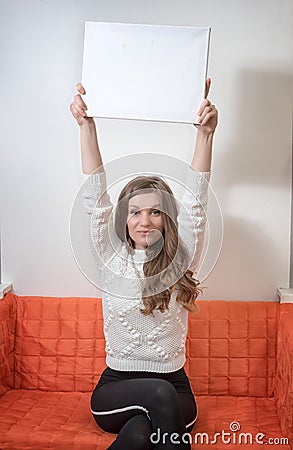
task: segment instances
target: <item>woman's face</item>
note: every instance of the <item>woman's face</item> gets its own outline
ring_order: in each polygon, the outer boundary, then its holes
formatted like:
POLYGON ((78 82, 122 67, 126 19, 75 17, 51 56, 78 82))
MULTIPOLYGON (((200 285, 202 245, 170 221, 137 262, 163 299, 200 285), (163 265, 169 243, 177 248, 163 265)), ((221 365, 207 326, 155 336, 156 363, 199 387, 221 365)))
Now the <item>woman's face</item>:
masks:
POLYGON ((145 249, 157 241, 163 232, 163 214, 159 198, 156 193, 148 193, 144 194, 140 194, 133 197, 129 200, 127 222, 129 235, 134 242, 136 249, 145 249))

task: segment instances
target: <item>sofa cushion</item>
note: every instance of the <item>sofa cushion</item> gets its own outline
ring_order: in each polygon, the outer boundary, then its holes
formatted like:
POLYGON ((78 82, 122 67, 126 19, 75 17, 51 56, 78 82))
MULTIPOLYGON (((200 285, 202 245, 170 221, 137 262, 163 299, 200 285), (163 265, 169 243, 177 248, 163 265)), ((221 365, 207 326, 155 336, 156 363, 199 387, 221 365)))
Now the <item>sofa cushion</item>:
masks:
MULTIPOLYGON (((0 407, 0 450, 105 450, 115 438, 115 435, 105 432, 98 427, 90 412, 90 393, 66 392, 48 392, 37 390, 10 390, 1 398, 0 407)), ((269 438, 281 440, 282 436, 278 423, 274 399, 273 398, 210 396, 198 396, 197 401, 199 414, 195 428, 191 431, 192 448, 211 449, 223 450, 230 446, 222 442, 218 435, 216 445, 203 445, 214 439, 214 433, 219 432, 231 433, 230 439, 235 439, 239 440, 239 433, 251 433, 246 439, 252 439, 252 445, 247 444, 249 448, 262 450, 262 444, 256 444, 255 437, 260 432, 264 434, 263 442, 267 443, 269 438), (231 422, 238 422, 240 426, 240 432, 235 431, 235 438, 230 428, 231 422), (206 435, 197 435, 199 445, 195 444, 195 433, 206 433, 206 435)), ((290 450, 290 445, 269 445, 270 450, 290 450)), ((234 448, 242 448, 241 444, 237 446, 231 443, 234 448)), ((225 439, 229 438, 227 434, 225 439)))
POLYGON ((102 319, 101 298, 66 298, 44 297, 23 297, 17 297, 17 322, 15 344, 15 380, 14 387, 18 389, 36 389, 52 391, 71 391, 88 392, 92 390, 101 372, 105 367, 105 357, 102 319))
POLYGON ((276 361, 276 319, 278 304, 273 302, 266 302, 256 301, 252 302, 232 301, 197 301, 201 312, 189 315, 189 330, 187 340, 187 348, 188 360, 186 366, 195 395, 220 395, 269 397, 273 395, 273 383, 276 361))

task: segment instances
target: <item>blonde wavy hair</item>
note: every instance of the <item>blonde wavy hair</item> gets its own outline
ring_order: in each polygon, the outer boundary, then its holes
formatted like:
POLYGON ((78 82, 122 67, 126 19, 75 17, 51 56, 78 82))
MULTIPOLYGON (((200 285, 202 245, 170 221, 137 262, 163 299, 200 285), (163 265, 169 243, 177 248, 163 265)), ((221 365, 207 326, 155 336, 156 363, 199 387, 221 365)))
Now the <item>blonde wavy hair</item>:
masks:
POLYGON ((163 216, 163 245, 161 249, 160 239, 146 249, 146 260, 143 266, 143 270, 145 277, 145 284, 142 293, 144 308, 140 311, 145 315, 153 314, 154 309, 164 312, 168 309, 171 295, 176 288, 179 290, 176 301, 189 311, 193 312, 198 309, 195 301, 202 289, 198 288, 199 281, 193 277, 193 273, 188 266, 188 260, 189 254, 184 244, 178 234, 178 211, 177 204, 172 191, 168 184, 163 180, 156 176, 138 176, 125 185, 119 195, 115 215, 115 230, 120 239, 126 243, 129 251, 134 253, 135 243, 129 235, 127 221, 129 200, 136 195, 151 192, 155 192, 158 196, 161 202, 161 212, 163 216), (152 278, 155 274, 162 291, 158 293, 158 286, 154 286, 152 278), (163 289, 167 286, 171 287, 163 289))

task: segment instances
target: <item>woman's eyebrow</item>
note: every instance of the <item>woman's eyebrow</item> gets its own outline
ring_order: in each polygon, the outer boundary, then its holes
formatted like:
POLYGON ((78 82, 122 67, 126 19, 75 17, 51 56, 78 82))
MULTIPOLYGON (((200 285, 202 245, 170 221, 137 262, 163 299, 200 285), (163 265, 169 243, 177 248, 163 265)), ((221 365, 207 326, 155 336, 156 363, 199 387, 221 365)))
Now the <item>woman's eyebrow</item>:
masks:
MULTIPOLYGON (((133 204, 128 206, 131 208, 132 207, 140 208, 140 206, 134 205, 133 204)), ((149 208, 154 208, 160 206, 160 204, 157 204, 151 207, 149 208)))

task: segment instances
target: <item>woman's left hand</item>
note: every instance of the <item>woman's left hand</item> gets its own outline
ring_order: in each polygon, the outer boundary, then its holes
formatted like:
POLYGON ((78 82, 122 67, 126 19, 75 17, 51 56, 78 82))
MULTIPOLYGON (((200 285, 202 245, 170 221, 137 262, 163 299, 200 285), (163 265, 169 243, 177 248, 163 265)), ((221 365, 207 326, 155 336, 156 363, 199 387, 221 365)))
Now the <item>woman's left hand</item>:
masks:
POLYGON ((211 84, 211 80, 209 77, 206 81, 206 86, 205 99, 202 103, 198 112, 198 117, 199 115, 198 121, 199 125, 194 125, 200 133, 205 134, 214 134, 217 126, 218 120, 218 112, 214 105, 210 101, 207 97, 210 89, 211 84))

